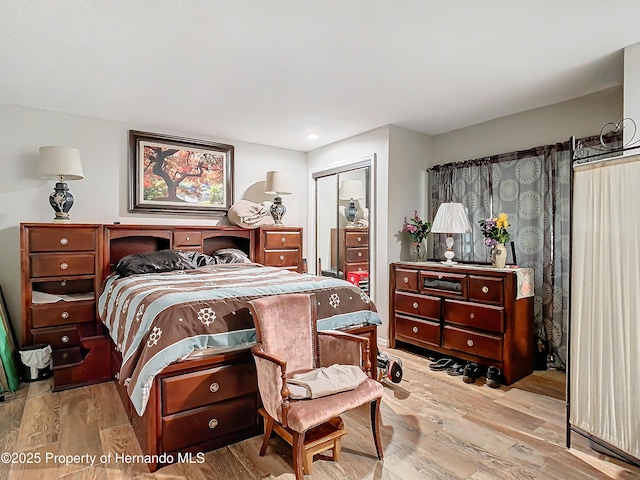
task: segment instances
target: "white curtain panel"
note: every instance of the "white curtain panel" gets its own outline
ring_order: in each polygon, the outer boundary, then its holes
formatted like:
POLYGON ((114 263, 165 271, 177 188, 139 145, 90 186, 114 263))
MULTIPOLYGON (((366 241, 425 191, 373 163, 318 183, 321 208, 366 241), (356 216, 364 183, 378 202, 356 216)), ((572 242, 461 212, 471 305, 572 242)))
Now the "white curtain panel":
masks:
POLYGON ((570 322, 570 424, 579 428, 636 458, 640 458, 640 172, 640 155, 575 166, 573 209, 573 233, 570 322))

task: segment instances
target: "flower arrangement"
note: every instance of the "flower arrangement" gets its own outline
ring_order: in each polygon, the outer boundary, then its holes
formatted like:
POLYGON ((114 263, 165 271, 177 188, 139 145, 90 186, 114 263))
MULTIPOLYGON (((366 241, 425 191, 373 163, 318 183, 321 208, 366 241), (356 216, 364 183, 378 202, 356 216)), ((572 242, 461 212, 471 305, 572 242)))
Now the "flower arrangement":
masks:
POLYGON ((414 243, 421 243, 427 236, 431 230, 431 223, 427 221, 423 221, 419 216, 417 211, 414 211, 413 217, 406 221, 402 231, 408 233, 414 243))
POLYGON ((495 218, 489 218, 480 220, 479 222, 482 234, 485 238, 484 243, 488 246, 493 247, 498 243, 506 244, 510 239, 510 235, 507 229, 509 227, 508 216, 506 213, 501 213, 495 218))

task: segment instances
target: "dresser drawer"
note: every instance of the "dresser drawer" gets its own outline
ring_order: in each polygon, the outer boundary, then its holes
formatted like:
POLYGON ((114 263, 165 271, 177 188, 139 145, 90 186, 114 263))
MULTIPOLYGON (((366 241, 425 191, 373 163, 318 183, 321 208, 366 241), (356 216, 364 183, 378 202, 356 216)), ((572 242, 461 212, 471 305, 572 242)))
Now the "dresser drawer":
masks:
POLYGON ((398 268, 395 273, 395 288, 399 290, 403 290, 407 291, 418 292, 418 271, 398 268))
POLYGON ((180 413, 162 418, 162 438, 163 450, 167 452, 173 451, 201 443, 228 434, 255 426, 257 422, 257 394, 253 394, 180 413))
POLYGON ((301 248, 301 236, 300 232, 283 230, 284 231, 270 231, 264 232, 264 249, 277 248, 301 248))
POLYGON ((443 346, 446 348, 463 352, 470 354, 495 360, 501 362, 502 360, 503 340, 502 336, 491 335, 446 325, 444 329, 444 335, 443 346))
POLYGON ((32 329, 33 344, 41 344, 39 343, 49 344, 53 349, 68 348, 80 345, 78 331, 75 326, 65 326, 63 327, 32 329))
POLYGON ((76 301, 78 302, 61 302, 33 305, 31 308, 31 318, 32 328, 36 328, 95 321, 95 302, 76 301))
POLYGON ((345 254, 345 258, 346 262, 363 262, 367 261, 368 257, 368 247, 353 247, 351 248, 347 248, 345 254))
POLYGON ((469 299, 475 301, 499 304, 504 304, 504 282, 502 278, 476 276, 470 275, 469 278, 469 299))
POLYGON ((468 279, 467 275, 461 274, 447 273, 435 271, 420 271, 419 283, 420 291, 426 293, 430 293, 441 296, 466 299, 467 295, 468 279))
POLYGON ((57 254, 51 253, 40 253, 31 255, 31 277, 48 277, 72 275, 92 275, 95 271, 95 257, 93 253, 61 253, 57 254))
POLYGON ((474 303, 449 300, 445 300, 444 307, 444 322, 457 324, 491 332, 501 333, 504 332, 504 308, 502 307, 487 305, 482 305, 474 303))
POLYGON ((173 247, 177 248, 180 247, 197 246, 201 246, 202 242, 202 232, 198 231, 174 231, 173 236, 173 247))
POLYGON ((28 229, 29 235, 29 252, 36 252, 71 251, 93 251, 95 248, 96 234, 96 229, 92 228, 45 228, 33 227, 28 229))
POLYGON ((353 232, 345 231, 345 243, 346 247, 355 247, 368 246, 368 232, 353 232))
POLYGON ((257 391, 257 381, 255 365, 251 363, 224 366, 206 370, 162 379, 163 414, 167 415, 225 400, 257 391))
POLYGON ((346 270, 345 275, 349 273, 350 272, 363 271, 367 271, 368 273, 369 265, 369 264, 365 262, 366 263, 347 263, 345 264, 345 268, 346 270))
POLYGON ((402 340, 408 341, 412 343, 423 343, 440 346, 440 323, 411 318, 396 314, 395 319, 396 337, 402 340))
POLYGON ((440 319, 441 302, 440 298, 407 293, 395 292, 395 308, 398 312, 436 321, 440 319))
POLYGON ((271 266, 282 267, 292 267, 298 265, 299 257, 299 250, 275 250, 273 251, 266 251, 264 256, 265 260, 265 265, 271 266))

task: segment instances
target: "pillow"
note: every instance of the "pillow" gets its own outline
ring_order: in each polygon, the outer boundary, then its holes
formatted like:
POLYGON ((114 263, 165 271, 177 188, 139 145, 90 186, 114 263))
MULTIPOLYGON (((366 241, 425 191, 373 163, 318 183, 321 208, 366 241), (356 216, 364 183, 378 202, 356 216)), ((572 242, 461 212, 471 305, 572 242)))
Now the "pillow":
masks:
POLYGON ((182 251, 186 258, 192 263, 194 268, 198 268, 203 266, 212 265, 219 263, 214 257, 198 252, 186 251, 182 251))
POLYGON ((251 261, 246 253, 239 249, 233 248, 226 248, 215 251, 213 257, 216 259, 217 263, 223 264, 228 263, 251 263, 251 261))
POLYGON ((166 272, 176 270, 190 270, 195 268, 194 264, 188 258, 185 253, 177 250, 162 250, 160 251, 139 253, 126 256, 121 259, 116 266, 115 270, 118 275, 122 277, 137 274, 166 272))

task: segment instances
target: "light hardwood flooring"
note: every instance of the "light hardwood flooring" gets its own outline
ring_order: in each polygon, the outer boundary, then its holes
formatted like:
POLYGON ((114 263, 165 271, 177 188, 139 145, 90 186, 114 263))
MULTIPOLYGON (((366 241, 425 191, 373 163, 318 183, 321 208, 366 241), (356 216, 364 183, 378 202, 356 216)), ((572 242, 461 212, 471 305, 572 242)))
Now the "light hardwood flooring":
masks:
MULTIPOLYGON (((343 416, 348 433, 342 439, 342 454, 339 462, 316 460, 310 479, 386 479, 390 480, 449 479, 640 479, 640 470, 590 450, 586 441, 576 434, 572 435, 572 450, 565 449, 565 375, 555 371, 538 372, 511 386, 492 389, 484 385, 484 377, 471 386, 463 383, 461 378, 428 370, 429 359, 402 350, 388 350, 403 360, 404 378, 400 384, 387 383, 382 406, 382 435, 385 457, 383 461, 377 461, 370 428, 368 407, 363 407, 343 416)), ((0 464, 0 479, 18 480, 55 479, 179 479, 198 480, 293 479, 290 446, 274 435, 264 458, 258 455, 262 438, 256 437, 204 454, 204 463, 174 464, 150 474, 144 464, 113 462, 92 465, 87 461, 67 465, 55 460, 45 461, 47 455, 96 455, 121 453, 142 454, 112 382, 52 394, 50 381, 43 381, 23 386, 10 400, 0 404, 0 452, 23 452, 43 459, 37 464, 0 464)))

